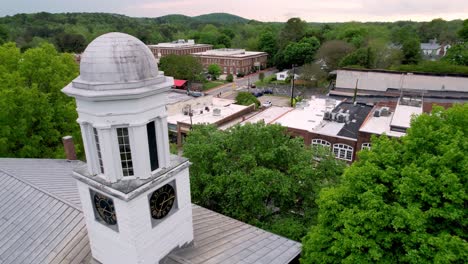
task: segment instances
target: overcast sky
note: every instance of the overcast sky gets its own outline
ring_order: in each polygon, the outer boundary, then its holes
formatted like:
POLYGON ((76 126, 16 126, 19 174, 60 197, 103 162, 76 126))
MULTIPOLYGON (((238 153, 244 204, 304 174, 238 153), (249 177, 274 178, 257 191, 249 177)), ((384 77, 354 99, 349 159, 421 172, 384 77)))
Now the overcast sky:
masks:
POLYGON ((0 0, 0 16, 11 15, 19 13, 31 13, 44 11, 53 13, 66 12, 98 12, 117 13, 135 17, 156 17, 171 14, 181 14, 192 16, 216 12, 224 12, 262 21, 276 21, 281 22, 293 17, 299 17, 310 22, 373 21, 392 21, 401 20, 428 21, 434 18, 442 18, 447 20, 468 18, 468 0, 338 0, 292 0, 286 1, 270 0, 157 0, 0 0))

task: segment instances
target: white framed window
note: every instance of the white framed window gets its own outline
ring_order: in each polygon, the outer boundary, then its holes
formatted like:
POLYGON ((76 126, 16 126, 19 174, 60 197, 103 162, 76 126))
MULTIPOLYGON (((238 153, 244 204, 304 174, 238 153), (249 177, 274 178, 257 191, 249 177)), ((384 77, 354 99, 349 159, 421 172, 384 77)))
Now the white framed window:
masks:
POLYGON ((336 158, 349 161, 352 161, 353 153, 353 147, 350 146, 345 144, 334 144, 333 147, 333 151, 335 155, 336 158))
POLYGON ((132 158, 130 144, 128 129, 127 127, 122 127, 124 128, 118 128, 116 129, 117 135, 120 154, 121 164, 122 168, 123 176, 133 176, 134 174, 132 158))
POLYGON ((372 149, 371 148, 371 143, 363 143, 361 147, 361 150, 367 149, 368 150, 372 149))
POLYGON ((312 139, 312 145, 315 146, 321 146, 331 148, 331 143, 325 140, 319 139, 312 139))
POLYGON ((100 170, 101 174, 104 174, 104 169, 102 157, 101 150, 98 133, 97 129, 93 127, 93 132, 96 149, 98 161, 98 163, 100 170))

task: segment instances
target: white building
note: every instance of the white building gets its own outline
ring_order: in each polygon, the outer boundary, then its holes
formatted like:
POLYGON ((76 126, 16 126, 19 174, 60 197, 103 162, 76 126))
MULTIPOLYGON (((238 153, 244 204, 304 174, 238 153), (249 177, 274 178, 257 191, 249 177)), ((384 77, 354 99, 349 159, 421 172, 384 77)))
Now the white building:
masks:
POLYGON ((358 93, 370 95, 383 95, 399 97, 402 91, 407 92, 424 93, 424 97, 468 98, 468 75, 458 74, 438 74, 410 72, 402 72, 382 70, 338 69, 337 75, 335 91, 331 91, 331 94, 347 93, 352 96, 357 84, 358 93))

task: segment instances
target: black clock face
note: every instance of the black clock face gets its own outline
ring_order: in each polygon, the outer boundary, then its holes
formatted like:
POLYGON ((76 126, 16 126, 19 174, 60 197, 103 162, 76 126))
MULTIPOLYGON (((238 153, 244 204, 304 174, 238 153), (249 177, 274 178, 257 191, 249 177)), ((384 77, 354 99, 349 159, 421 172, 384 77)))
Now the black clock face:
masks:
POLYGON ((115 225, 117 222, 115 210, 113 202, 113 200, 101 194, 97 193, 95 193, 93 197, 94 201, 94 205, 97 212, 99 216, 103 221, 109 225, 115 225))
POLYGON ((150 198, 150 206, 151 214, 152 218, 157 219, 161 219, 168 215, 173 206, 175 202, 175 198, 176 198, 174 189, 171 185, 167 184, 155 191, 154 191, 150 198))

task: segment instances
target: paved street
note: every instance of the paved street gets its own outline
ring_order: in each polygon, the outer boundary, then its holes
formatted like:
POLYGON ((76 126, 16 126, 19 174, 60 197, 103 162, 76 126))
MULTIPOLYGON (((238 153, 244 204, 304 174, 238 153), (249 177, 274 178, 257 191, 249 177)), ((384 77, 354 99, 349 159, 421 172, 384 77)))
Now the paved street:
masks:
MULTIPOLYGON (((258 75, 259 77, 259 73, 256 73, 240 78, 235 79, 233 83, 228 83, 224 85, 212 89, 206 92, 205 93, 209 95, 216 95, 220 93, 221 91, 221 95, 223 98, 223 94, 231 94, 233 90, 235 90, 241 87, 243 87, 247 88, 248 84, 250 83, 254 83, 259 80, 258 75), (235 84, 235 86, 232 85, 235 84)), ((278 70, 266 70, 268 71, 264 71, 265 77, 273 74, 278 70)))

